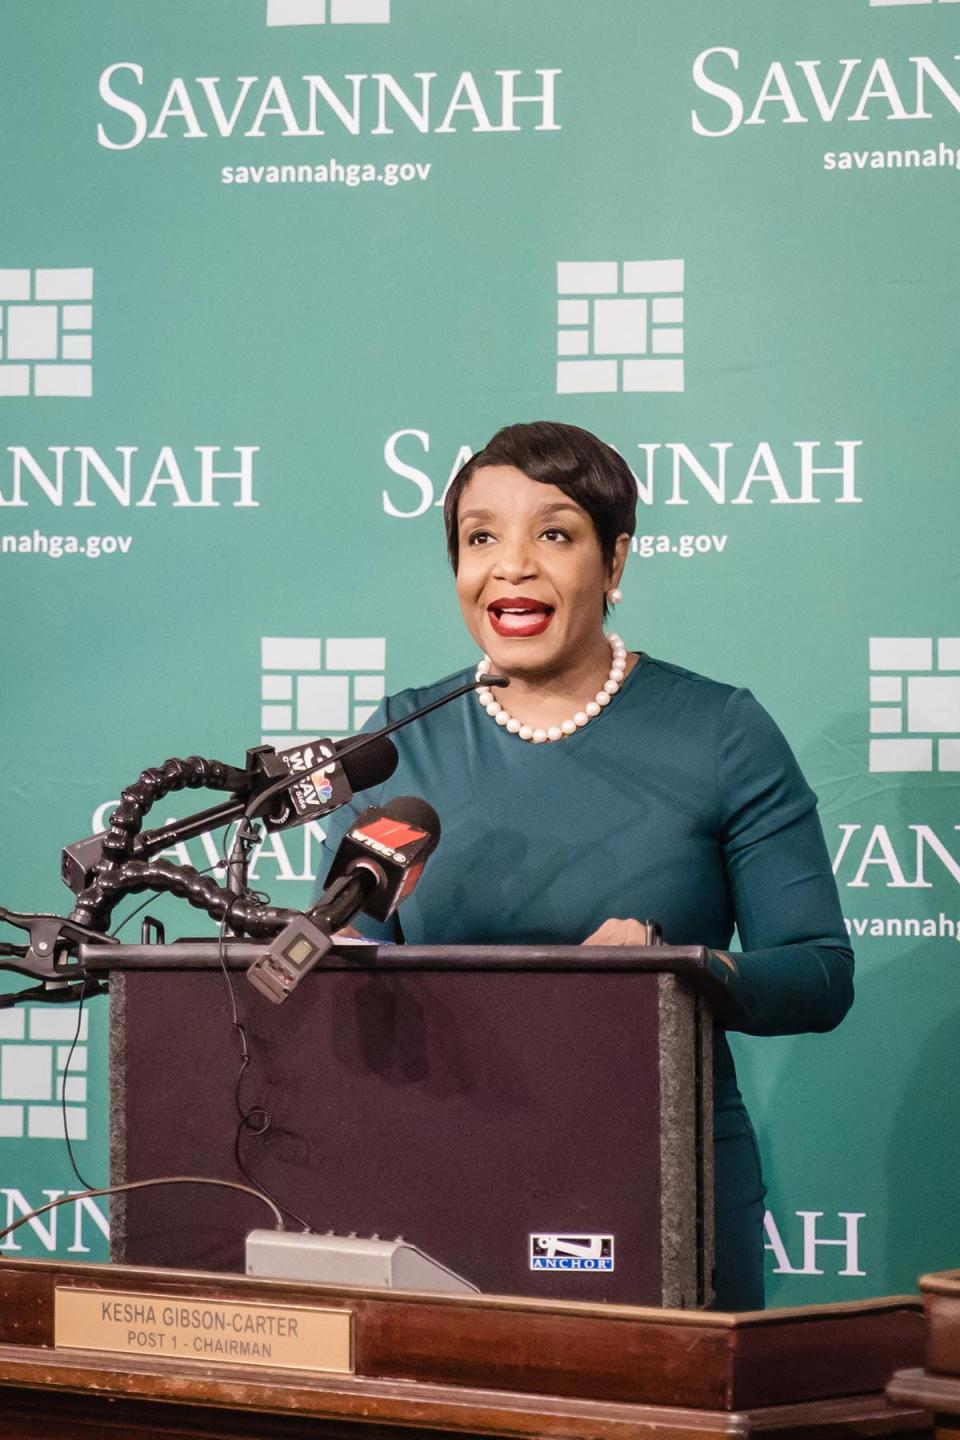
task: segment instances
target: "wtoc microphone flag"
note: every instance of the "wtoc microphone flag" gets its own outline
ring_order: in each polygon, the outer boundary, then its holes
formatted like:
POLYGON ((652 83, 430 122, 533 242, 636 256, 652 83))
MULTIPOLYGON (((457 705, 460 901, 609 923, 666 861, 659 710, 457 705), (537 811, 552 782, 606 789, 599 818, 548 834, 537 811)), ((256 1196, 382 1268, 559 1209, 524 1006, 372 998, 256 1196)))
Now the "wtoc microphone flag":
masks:
POLYGON ((361 910, 377 920, 386 920, 415 888, 427 859, 437 845, 441 831, 439 818, 426 801, 408 795, 365 810, 343 838, 326 880, 323 896, 311 910, 291 921, 247 972, 247 979, 270 1000, 280 1004, 332 947, 331 933, 347 925, 361 910))

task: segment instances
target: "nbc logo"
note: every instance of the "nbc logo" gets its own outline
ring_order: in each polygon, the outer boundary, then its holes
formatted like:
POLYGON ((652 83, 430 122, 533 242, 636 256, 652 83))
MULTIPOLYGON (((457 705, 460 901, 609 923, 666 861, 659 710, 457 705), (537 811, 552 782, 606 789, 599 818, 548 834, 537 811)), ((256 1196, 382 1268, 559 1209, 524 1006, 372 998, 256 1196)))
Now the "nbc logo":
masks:
POLYGON ((620 392, 682 392, 684 388, 684 299, 684 260, 562 262, 557 265, 558 312, 557 361, 557 393, 620 392))
POLYGON ((390 20, 390 0, 267 0, 267 27, 333 24, 387 24, 390 20))
POLYGON ((42 1005, 0 1011, 0 1138, 64 1139, 63 1104, 71 1139, 87 1139, 87 1060, 88 1014, 82 1014, 79 1037, 70 1062, 70 1075, 64 1074, 71 1043, 78 1030, 76 1012, 60 1013, 42 1005))
POLYGON ((93 269, 29 269, 0 269, 0 396, 66 396, 89 397, 92 393, 92 319, 93 269))
POLYGON ((261 640, 261 716, 262 742, 281 750, 311 738, 340 736, 359 730, 385 695, 385 638, 306 638, 266 637, 261 640))
POLYGON ((875 773, 939 771, 960 772, 960 637, 882 637, 869 640, 870 682, 870 721, 869 770, 875 773))

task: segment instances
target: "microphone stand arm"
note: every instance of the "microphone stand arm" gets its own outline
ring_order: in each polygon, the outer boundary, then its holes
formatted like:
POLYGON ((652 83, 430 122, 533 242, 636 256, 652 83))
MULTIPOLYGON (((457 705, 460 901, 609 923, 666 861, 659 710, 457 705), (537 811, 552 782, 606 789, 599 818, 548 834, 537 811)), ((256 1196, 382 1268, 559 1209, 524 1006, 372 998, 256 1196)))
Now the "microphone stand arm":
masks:
MULTIPOLYGON (((119 942, 105 932, 113 907, 123 894, 150 889, 174 893, 221 922, 257 938, 273 937, 301 912, 266 904, 246 892, 247 849, 255 837, 249 822, 264 811, 274 797, 293 787, 302 776, 292 772, 277 779, 265 773, 264 758, 274 747, 262 746, 248 750, 245 769, 196 756, 168 760, 160 767, 145 770, 134 784, 126 788, 105 832, 67 846, 62 855, 62 878, 78 899, 70 917, 14 912, 0 905, 0 920, 28 932, 29 946, 0 943, 0 970, 11 970, 42 982, 37 987, 14 994, 0 994, 0 1009, 26 999, 56 1001, 105 991, 105 984, 87 976, 77 958, 78 947, 91 941, 109 946, 119 942), (154 858, 160 851, 239 819, 243 821, 226 867, 228 879, 225 887, 189 866, 179 866, 154 858), (142 831, 143 817, 156 801, 172 791, 187 787, 232 790, 231 799, 154 830, 142 831)), ((484 685, 507 686, 508 679, 489 675, 459 687, 419 709, 338 748, 336 758, 342 758, 484 685)))

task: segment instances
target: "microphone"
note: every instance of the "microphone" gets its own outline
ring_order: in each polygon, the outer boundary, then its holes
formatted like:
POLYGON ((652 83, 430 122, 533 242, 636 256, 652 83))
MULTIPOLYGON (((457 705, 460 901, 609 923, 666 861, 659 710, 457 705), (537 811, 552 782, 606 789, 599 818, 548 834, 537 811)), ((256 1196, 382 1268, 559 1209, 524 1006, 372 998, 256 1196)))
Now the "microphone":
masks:
MULTIPOLYGON (((490 687, 508 687, 508 678, 488 675, 457 688, 373 732, 356 735, 336 742, 323 738, 276 753, 269 745, 248 750, 246 771, 229 769, 230 781, 217 788, 234 788, 233 799, 166 826, 134 835, 126 852, 127 858, 145 860, 168 847, 223 826, 239 818, 263 820, 266 829, 272 831, 306 823, 335 810, 351 799, 353 792, 382 784, 394 773, 398 755, 388 735, 484 685, 490 687)), ((65 884, 79 897, 91 886, 108 832, 104 831, 66 846, 62 851, 61 874, 65 884)))
POLYGON ((247 980, 273 1003, 282 1003, 302 979, 332 947, 331 933, 346 925, 361 911, 380 921, 388 919, 417 885, 425 863, 439 841, 441 830, 439 818, 427 801, 406 795, 388 801, 386 805, 368 807, 345 834, 331 866, 320 900, 309 911, 292 919, 247 971, 247 980))
MULTIPOLYGON (((435 710, 481 687, 508 687, 509 678, 489 675, 485 675, 453 690, 393 721, 374 732, 360 734, 339 742, 338 757, 342 763, 349 756, 376 745, 395 731, 426 716, 435 710)), ((289 779, 286 775, 272 783, 266 790, 255 795, 244 812, 247 819, 259 818, 264 807, 274 796, 289 786, 289 779)))
MULTIPOLYGON (((256 794, 275 786, 284 793, 262 818, 268 832, 306 823, 331 812, 349 801, 354 793, 386 783, 398 766, 398 754, 391 740, 377 733, 369 737, 373 744, 348 750, 341 760, 339 751, 355 745, 355 736, 341 741, 317 740, 276 753, 269 745, 248 751, 247 797, 249 793, 251 768, 258 778, 252 782, 256 794), (289 792, 290 776, 298 776, 289 792)), ((180 821, 140 833, 132 842, 131 859, 146 860, 168 847, 228 824, 244 815, 250 798, 235 798, 180 821)), ((101 858, 107 831, 103 831, 63 847, 60 871, 65 884, 78 896, 92 882, 94 871, 101 858)))
POLYGON ((339 741, 316 740, 275 753, 270 746, 250 751, 247 759, 255 758, 262 776, 269 784, 255 786, 252 800, 247 800, 247 809, 257 804, 266 789, 275 794, 274 785, 279 782, 282 792, 266 812, 259 815, 267 831, 272 832, 308 823, 337 809, 351 800, 353 794, 382 784, 393 775, 398 763, 398 754, 391 740, 378 731, 367 737, 371 743, 357 746, 354 737, 339 741))

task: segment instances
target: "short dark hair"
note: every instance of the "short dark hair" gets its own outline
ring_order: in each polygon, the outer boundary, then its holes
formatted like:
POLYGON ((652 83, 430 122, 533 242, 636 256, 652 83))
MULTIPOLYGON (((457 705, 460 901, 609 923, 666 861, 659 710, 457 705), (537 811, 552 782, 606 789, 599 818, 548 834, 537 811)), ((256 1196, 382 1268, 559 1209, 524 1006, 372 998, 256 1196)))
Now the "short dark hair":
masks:
POLYGON ((616 451, 586 429, 557 422, 539 421, 505 426, 463 465, 448 488, 444 503, 444 516, 449 557, 455 573, 459 562, 458 512, 461 494, 476 471, 487 466, 513 466, 533 481, 556 486, 587 513, 594 527, 606 566, 614 564, 616 538, 623 533, 633 536, 636 518, 637 486, 630 468, 616 451))

